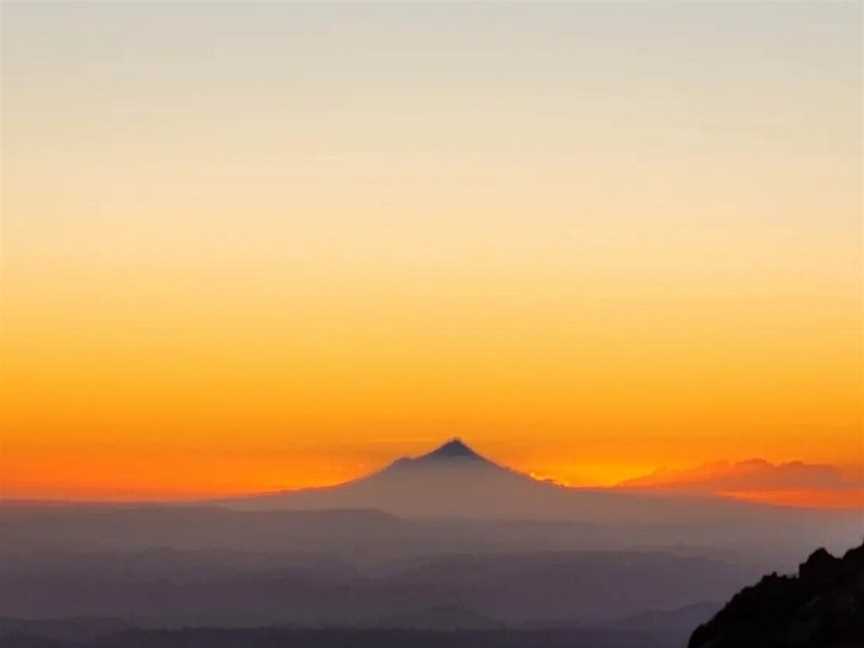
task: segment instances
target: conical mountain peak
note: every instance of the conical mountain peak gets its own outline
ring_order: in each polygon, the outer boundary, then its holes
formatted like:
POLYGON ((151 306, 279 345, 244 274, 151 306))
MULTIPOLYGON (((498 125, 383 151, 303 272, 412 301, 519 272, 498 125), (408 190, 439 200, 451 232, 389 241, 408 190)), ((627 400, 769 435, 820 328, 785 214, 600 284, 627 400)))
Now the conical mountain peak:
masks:
POLYGON ((419 458, 422 459, 466 459, 483 460, 483 458, 467 445, 460 438, 454 438, 439 447, 435 450, 419 458))
POLYGON ((453 438, 430 452, 416 457, 404 457, 395 461, 379 474, 389 475, 404 474, 409 474, 419 469, 421 474, 428 476, 428 470, 454 467, 461 468, 493 468, 501 470, 497 465, 476 452, 459 438, 453 438))

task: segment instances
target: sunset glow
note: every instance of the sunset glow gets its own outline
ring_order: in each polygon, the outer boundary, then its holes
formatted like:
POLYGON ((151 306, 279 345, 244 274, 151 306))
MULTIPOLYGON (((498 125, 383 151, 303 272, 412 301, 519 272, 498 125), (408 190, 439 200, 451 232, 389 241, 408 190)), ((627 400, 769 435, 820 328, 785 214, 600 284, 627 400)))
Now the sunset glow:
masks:
POLYGON ((855 4, 774 6, 715 5, 635 6, 626 15, 603 5, 467 7, 457 20, 446 8, 402 6, 215 5, 204 14, 177 6, 86 3, 51 8, 33 2, 3 8, 2 389, 0 396, 0 497, 32 499, 180 499, 335 484, 371 472, 458 434, 500 464, 573 486, 610 486, 660 470, 758 459, 834 466, 858 479, 858 489, 724 491, 749 500, 824 506, 861 506, 864 461, 864 344, 862 334, 861 20, 855 4))

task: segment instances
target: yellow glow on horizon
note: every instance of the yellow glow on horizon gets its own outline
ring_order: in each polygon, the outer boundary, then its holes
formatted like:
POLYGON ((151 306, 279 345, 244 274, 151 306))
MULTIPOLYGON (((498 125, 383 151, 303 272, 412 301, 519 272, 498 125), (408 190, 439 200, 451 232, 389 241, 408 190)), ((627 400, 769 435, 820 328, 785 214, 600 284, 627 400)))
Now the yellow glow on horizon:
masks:
POLYGON ((330 9, 273 2, 250 12, 229 3, 204 11, 159 3, 64 5, 20 3, 3 6, 2 289, 0 431, 0 496, 171 497, 329 484, 358 476, 404 454, 417 454, 456 434, 506 465, 577 485, 607 485, 661 467, 750 458, 864 466, 864 328, 862 251, 860 7, 679 5, 618 11, 597 5, 477 7, 468 13, 388 4, 361 20, 339 18, 330 9))

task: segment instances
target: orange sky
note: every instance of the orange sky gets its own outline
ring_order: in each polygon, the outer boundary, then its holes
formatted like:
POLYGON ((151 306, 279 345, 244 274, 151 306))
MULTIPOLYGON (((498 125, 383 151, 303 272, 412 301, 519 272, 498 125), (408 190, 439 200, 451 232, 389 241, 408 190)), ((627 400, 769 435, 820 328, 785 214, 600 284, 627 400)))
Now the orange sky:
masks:
POLYGON ((632 8, 626 15, 599 7, 488 7, 446 12, 427 7, 346 8, 264 5, 255 13, 166 4, 135 6, 3 6, 2 391, 0 406, 0 495, 19 497, 177 497, 334 483, 459 435, 504 464, 573 484, 613 484, 660 468, 751 458, 831 464, 853 471, 864 465, 862 418, 861 24, 856 6, 632 8))

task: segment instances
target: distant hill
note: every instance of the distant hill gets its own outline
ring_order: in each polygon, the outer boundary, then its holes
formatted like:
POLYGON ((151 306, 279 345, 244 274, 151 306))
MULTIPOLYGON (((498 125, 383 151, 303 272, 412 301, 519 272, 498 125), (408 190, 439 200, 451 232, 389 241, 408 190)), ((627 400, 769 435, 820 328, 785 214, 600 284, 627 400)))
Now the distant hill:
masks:
POLYGON ((90 641, 131 629, 133 628, 125 621, 114 618, 104 618, 84 617, 61 619, 15 619, 0 617, 0 640, 8 641, 10 637, 33 637, 46 641, 66 641, 83 642, 90 641))
POLYGON ((57 641, 29 636, 3 637, 3 648, 406 648, 510 648, 668 648, 635 631, 598 631, 575 628, 547 630, 462 630, 456 631, 389 629, 299 629, 270 627, 237 629, 195 628, 176 630, 139 630, 124 632, 87 642, 57 641))
POLYGON ((711 620, 698 628, 689 641, 689 648, 851 648, 864 646, 864 544, 850 550, 841 558, 836 558, 823 549, 814 552, 799 568, 797 576, 770 575, 763 577, 759 583, 740 592, 711 620))

